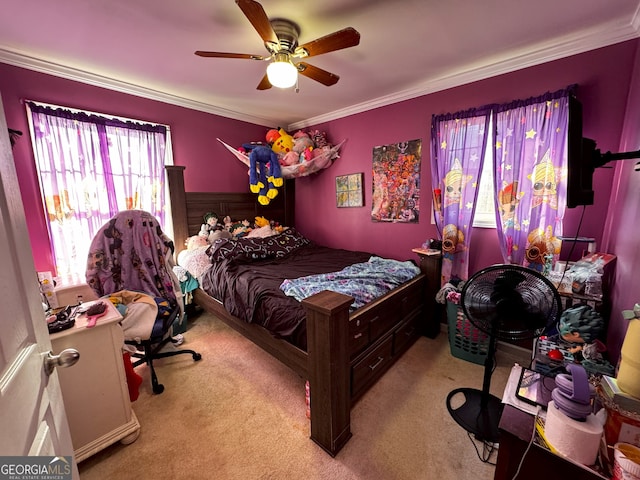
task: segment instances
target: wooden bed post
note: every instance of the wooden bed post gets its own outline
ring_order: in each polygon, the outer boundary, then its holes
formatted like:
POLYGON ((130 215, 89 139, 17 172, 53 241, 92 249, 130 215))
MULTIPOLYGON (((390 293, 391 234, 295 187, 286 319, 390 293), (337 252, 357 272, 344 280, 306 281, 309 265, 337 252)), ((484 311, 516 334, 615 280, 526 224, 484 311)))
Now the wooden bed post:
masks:
POLYGON ((185 248, 185 243, 189 235, 187 223, 187 210, 184 185, 184 174, 185 166, 180 166, 171 165, 165 166, 170 193, 170 203, 173 219, 173 237, 176 254, 185 248))
POLYGON ((351 406, 349 352, 348 345, 349 307, 354 301, 353 297, 330 291, 322 291, 301 301, 307 312, 307 344, 311 415, 311 439, 334 457, 351 436, 350 425, 350 412, 351 406))

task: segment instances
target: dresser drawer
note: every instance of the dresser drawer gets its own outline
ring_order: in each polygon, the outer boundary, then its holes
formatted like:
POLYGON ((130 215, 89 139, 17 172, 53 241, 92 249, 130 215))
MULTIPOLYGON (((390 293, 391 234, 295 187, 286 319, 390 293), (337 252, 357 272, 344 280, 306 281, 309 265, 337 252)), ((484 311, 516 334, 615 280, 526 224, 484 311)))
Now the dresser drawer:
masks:
POLYGON ((361 394, 379 378, 387 369, 391 365, 392 361, 393 335, 390 335, 369 353, 356 363, 352 368, 352 379, 351 386, 352 398, 357 397, 361 394))
POLYGON ((418 287, 422 284, 415 284, 405 291, 405 294, 401 297, 400 302, 400 307, 402 314, 402 318, 407 318, 412 314, 422 308, 423 304, 424 292, 422 288, 418 287))
POLYGON ((384 303, 377 305, 366 313, 369 324, 370 341, 373 342, 392 329, 394 325, 401 319, 398 317, 399 307, 398 302, 387 299, 384 303))
POLYGON ((394 332, 393 339, 393 355, 396 356, 404 352, 419 336, 418 323, 418 316, 414 315, 411 319, 404 323, 394 332))
POLYGON ((369 343, 369 322, 367 318, 359 316, 349 321, 349 351, 352 358, 363 350, 369 343))

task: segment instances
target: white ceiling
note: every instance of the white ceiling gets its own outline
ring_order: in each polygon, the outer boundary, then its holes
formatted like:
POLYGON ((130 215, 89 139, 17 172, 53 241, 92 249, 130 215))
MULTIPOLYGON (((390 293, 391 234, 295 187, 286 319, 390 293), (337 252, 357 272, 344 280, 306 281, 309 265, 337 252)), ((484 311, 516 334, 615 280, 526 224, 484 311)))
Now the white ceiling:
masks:
POLYGON ((296 0, 260 0, 268 17, 285 17, 301 25, 301 44, 349 26, 361 32, 360 45, 309 58, 306 62, 341 76, 338 84, 328 87, 301 76, 298 93, 293 89, 259 91, 255 89, 265 72, 266 62, 237 59, 202 58, 193 54, 198 50, 268 55, 260 37, 233 0, 0 0, 0 62, 11 64, 128 93, 267 126, 279 125, 298 128, 597 48, 640 36, 639 0, 631 0, 326 0, 315 2, 296 0))

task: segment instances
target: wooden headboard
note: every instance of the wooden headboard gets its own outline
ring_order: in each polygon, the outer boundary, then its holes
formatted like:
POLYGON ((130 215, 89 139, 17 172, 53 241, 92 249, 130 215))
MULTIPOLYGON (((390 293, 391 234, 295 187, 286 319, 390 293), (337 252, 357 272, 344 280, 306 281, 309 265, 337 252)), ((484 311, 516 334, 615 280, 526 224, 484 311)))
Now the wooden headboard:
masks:
POLYGON ((284 185, 278 189, 279 193, 267 206, 259 204, 257 200, 257 195, 248 191, 248 186, 246 192, 185 192, 184 183, 184 166, 166 166, 170 197, 171 209, 173 218, 174 242, 177 253, 183 249, 186 241, 190 236, 197 234, 204 220, 204 215, 209 212, 214 212, 222 218, 228 215, 234 220, 247 220, 252 221, 257 216, 263 216, 268 219, 276 221, 285 226, 294 226, 295 210, 295 183, 293 179, 285 180, 284 185))

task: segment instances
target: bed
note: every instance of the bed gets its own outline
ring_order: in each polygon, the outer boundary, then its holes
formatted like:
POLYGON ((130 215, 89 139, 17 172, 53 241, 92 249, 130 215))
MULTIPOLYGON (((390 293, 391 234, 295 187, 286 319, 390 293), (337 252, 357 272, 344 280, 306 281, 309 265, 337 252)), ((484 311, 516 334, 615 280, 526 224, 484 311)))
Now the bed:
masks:
MULTIPOLYGON (((351 437, 350 420, 351 407, 421 335, 435 336, 439 331, 440 318, 431 310, 440 273, 428 275, 423 272, 379 298, 352 312, 350 307, 355 298, 345 294, 324 290, 301 301, 305 313, 306 350, 254 323, 249 323, 229 313, 220 302, 198 287, 193 294, 193 301, 239 332, 288 366, 309 382, 311 439, 332 456, 336 455, 351 437)), ((220 215, 249 219, 259 216, 278 221, 281 225, 294 226, 295 180, 287 180, 280 190, 280 194, 266 206, 258 204, 255 193, 226 193, 184 192, 184 166, 171 166, 166 168, 171 197, 174 243, 181 247, 188 238, 199 231, 203 217, 207 212, 214 211, 220 215)))

